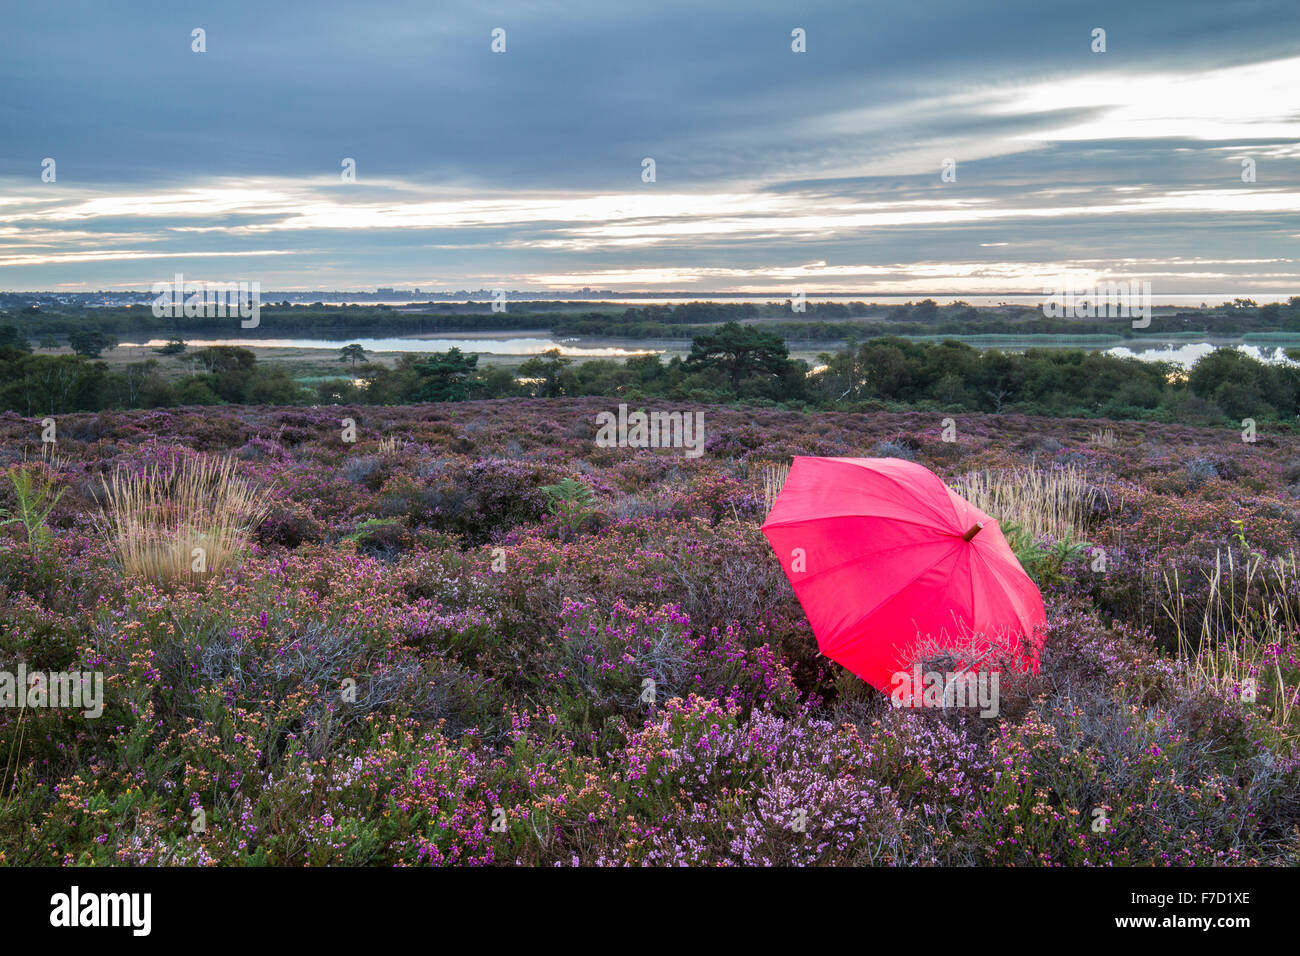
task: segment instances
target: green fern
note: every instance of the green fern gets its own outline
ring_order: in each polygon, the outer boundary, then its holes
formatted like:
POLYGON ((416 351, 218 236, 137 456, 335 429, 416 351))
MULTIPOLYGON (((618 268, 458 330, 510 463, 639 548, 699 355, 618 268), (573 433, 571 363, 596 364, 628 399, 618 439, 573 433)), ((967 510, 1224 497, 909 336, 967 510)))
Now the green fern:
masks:
POLYGON ((1058 583, 1064 579, 1063 571, 1066 565, 1086 554, 1092 546, 1090 542, 1074 539, 1071 531, 1067 529, 1062 536, 1049 545, 1032 537, 1018 524, 1008 523, 1001 526, 1004 536, 1027 574, 1039 587, 1053 583, 1058 583))
POLYGON ((594 493, 586 484, 576 479, 567 478, 555 484, 544 486, 540 489, 547 498, 547 508, 550 513, 558 517, 570 531, 577 531, 592 514, 596 513, 594 493))

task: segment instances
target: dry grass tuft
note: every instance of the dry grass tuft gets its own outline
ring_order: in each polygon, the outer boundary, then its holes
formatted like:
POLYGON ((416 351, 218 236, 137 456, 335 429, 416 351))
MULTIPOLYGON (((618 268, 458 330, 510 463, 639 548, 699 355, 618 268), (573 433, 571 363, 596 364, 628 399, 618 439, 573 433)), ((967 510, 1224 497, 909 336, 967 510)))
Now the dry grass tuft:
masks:
POLYGON ((791 467, 791 463, 764 463, 761 473, 766 507, 765 514, 770 512, 788 476, 791 467))
POLYGON ((1084 520, 1098 491, 1087 483, 1083 471, 1072 466, 1053 470, 1015 469, 971 473, 956 480, 951 486, 969 502, 999 521, 1002 526, 1015 525, 1032 538, 1050 535, 1055 539, 1082 537, 1084 520))
POLYGON ((1191 614, 1178 571, 1164 574, 1165 598, 1162 607, 1176 627, 1178 658, 1186 663, 1190 684, 1214 687, 1220 692, 1253 704, 1258 697, 1277 726, 1288 729, 1300 716, 1300 670, 1296 665, 1296 634, 1300 632, 1300 610, 1296 605, 1297 568, 1294 555, 1271 559, 1253 552, 1239 558, 1230 549, 1225 557, 1217 552, 1214 570, 1206 573, 1208 589, 1204 609, 1191 614))
POLYGON ((162 584, 197 581, 233 565, 248 547, 252 531, 266 514, 269 503, 267 496, 237 476, 235 459, 229 457, 185 460, 171 468, 148 470, 133 474, 119 472, 104 481, 106 504, 101 517, 110 542, 126 574, 162 584))
POLYGON ((1089 434, 1088 443, 1093 446, 1110 449, 1116 447, 1117 441, 1113 429, 1108 428, 1089 434))

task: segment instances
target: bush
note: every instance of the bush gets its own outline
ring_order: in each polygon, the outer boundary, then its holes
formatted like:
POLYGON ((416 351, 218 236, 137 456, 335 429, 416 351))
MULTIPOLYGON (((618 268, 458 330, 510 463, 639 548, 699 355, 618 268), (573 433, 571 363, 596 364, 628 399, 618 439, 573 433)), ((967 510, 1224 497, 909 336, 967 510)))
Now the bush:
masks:
POLYGON ((540 521, 547 513, 547 498, 541 488, 557 476, 553 468, 528 462, 499 459, 483 459, 469 466, 452 467, 431 479, 423 500, 430 509, 430 521, 435 528, 461 535, 469 545, 482 544, 521 524, 540 521))

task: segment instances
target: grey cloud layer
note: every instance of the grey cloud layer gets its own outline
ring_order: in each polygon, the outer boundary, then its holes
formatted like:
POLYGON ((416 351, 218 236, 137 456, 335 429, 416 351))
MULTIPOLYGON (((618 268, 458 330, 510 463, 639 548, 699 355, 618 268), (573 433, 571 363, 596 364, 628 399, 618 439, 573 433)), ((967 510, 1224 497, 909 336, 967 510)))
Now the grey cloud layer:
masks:
MULTIPOLYGON (((499 279, 520 287, 573 277, 631 289, 619 276, 657 276, 678 288, 781 287, 768 273, 824 260, 826 287, 904 287, 896 270, 914 262, 922 279, 938 266, 987 263, 1003 289, 1032 287, 1036 264, 1146 260, 1149 274, 1162 274, 1156 260, 1196 259, 1209 265, 1176 269, 1169 288, 1244 288, 1293 285, 1300 157, 1295 100, 1232 130, 1238 107, 1151 136, 1116 103, 1115 76, 1215 76, 1300 55, 1300 7, 1293 3, 717 4, 516 3, 474 8, 392 2, 281 4, 236 2, 192 5, 63 3, 9 11, 0 71, 0 288, 138 284, 174 268, 261 277, 276 286, 338 287, 499 279), (475 197, 541 204, 516 216, 401 217, 402 207, 475 197), (1244 154, 1261 157, 1252 201, 1217 198, 1222 190, 1241 189, 1237 163, 1244 154), (607 197, 607 218, 572 215, 574 196, 607 197), (93 197, 137 197, 132 209, 105 202, 90 215, 62 219, 93 197), (359 183, 341 188, 337 170, 344 155, 358 159, 359 183), (164 199, 182 189, 203 192, 207 200, 179 210, 164 199), (937 163, 948 155, 959 160, 959 183, 940 184, 937 163), (788 34, 795 25, 808 29, 808 54, 791 54, 788 34), (620 211, 649 193, 664 198, 665 210, 620 211), (1107 28, 1108 53, 1089 53, 1089 30, 1107 28), (489 53, 489 30, 507 29, 508 53, 489 53), (640 183, 642 156, 656 157, 659 182, 640 183), (58 159, 58 183, 38 181, 44 156, 58 159), (190 53, 189 30, 206 29, 208 53, 190 53), (738 208, 711 208, 717 194, 737 195, 738 208), (1085 129, 1089 139, 1062 141, 1068 128, 1085 129), (834 268, 868 266, 857 281, 834 268), (1049 94, 1057 83, 1072 92, 1059 104, 1049 94), (672 198, 698 196, 701 214, 672 198), (172 258, 131 260, 131 251, 172 258)), ((1198 101, 1170 106, 1200 116, 1198 101)))

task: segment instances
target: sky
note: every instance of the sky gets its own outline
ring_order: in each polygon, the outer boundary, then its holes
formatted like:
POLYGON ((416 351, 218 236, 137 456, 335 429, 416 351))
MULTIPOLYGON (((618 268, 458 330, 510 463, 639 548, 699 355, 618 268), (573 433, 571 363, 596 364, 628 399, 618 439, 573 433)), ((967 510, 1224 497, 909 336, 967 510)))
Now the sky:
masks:
POLYGON ((1294 0, 805 2, 416 2, 95 0, 25 4, 6 0, 0 37, 0 290, 145 290, 179 272, 196 281, 259 281, 264 290, 491 289, 739 292, 846 291, 871 295, 1032 293, 1102 281, 1149 280, 1154 295, 1300 293, 1300 4, 1294 0), (1105 52, 1094 52, 1096 28, 1105 31, 1105 52), (504 30, 504 53, 492 50, 496 30, 504 30))

